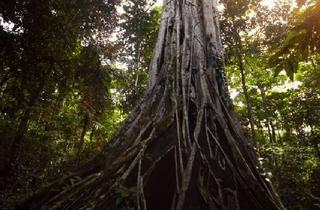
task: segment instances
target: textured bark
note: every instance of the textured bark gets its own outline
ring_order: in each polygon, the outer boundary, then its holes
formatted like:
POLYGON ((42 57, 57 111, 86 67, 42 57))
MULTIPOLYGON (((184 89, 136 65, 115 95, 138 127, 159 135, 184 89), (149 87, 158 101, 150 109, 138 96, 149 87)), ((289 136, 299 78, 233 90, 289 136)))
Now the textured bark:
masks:
POLYGON ((216 3, 211 0, 166 0, 164 4, 164 10, 157 43, 150 69, 150 77, 147 95, 138 107, 134 110, 102 153, 73 174, 58 181, 47 188, 41 190, 17 209, 119 209, 180 210, 185 209, 200 210, 227 209, 225 210, 252 209, 283 209, 271 185, 262 177, 253 151, 240 132, 238 121, 234 118, 230 106, 229 99, 224 77, 224 69, 216 3))

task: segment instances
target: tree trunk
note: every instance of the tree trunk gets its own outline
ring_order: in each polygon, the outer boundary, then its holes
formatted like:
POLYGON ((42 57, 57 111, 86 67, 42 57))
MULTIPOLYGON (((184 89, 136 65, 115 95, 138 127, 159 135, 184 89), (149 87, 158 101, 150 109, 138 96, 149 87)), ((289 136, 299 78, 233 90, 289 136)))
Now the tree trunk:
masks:
POLYGON ((276 132, 275 127, 271 119, 270 120, 270 124, 272 137, 274 142, 276 142, 276 132))
POLYGON ((84 115, 83 120, 83 125, 81 133, 79 142, 77 150, 78 150, 77 153, 77 157, 76 155, 77 160, 76 161, 76 165, 79 166, 81 159, 81 153, 83 149, 83 147, 85 140, 84 141, 85 135, 86 133, 89 125, 90 119, 89 113, 87 111, 84 115))
POLYGON ((43 91, 44 84, 44 80, 40 80, 38 87, 31 95, 30 99, 22 114, 21 118, 18 124, 15 137, 13 139, 9 152, 9 157, 7 161, 4 165, 4 171, 0 171, 1 173, 0 178, 5 180, 10 178, 15 177, 15 173, 18 167, 19 163, 19 158, 21 150, 21 146, 23 142, 25 136, 28 130, 29 126, 29 121, 32 114, 32 112, 35 106, 38 102, 42 89, 43 91))
POLYGON ((258 87, 260 91, 261 94, 263 107, 264 111, 267 116, 266 120, 267 122, 268 133, 269 137, 270 143, 274 143, 276 140, 275 126, 274 125, 272 122, 270 115, 271 113, 267 105, 267 101, 264 87, 262 85, 258 85, 258 87))
POLYGON ((311 123, 310 126, 311 130, 310 133, 311 141, 313 145, 316 152, 316 154, 319 160, 320 160, 320 155, 319 140, 319 136, 315 134, 313 125, 311 123))
POLYGON ((234 35, 237 43, 236 55, 238 60, 238 65, 240 72, 242 88, 245 97, 246 107, 251 131, 251 135, 254 145, 255 143, 256 133, 254 125, 253 112, 252 114, 251 100, 248 91, 246 83, 246 77, 244 72, 244 68, 242 54, 242 44, 240 36, 236 31, 236 34, 234 35))
POLYGON ((282 206, 271 186, 260 174, 259 167, 253 151, 239 130, 238 122, 233 116, 230 106, 224 78, 224 71, 216 2, 210 0, 166 0, 156 47, 150 69, 150 77, 147 95, 127 119, 104 151, 73 174, 58 181, 47 188, 41 190, 17 209, 117 209, 184 210, 188 209, 197 210, 222 209, 229 210, 282 209, 282 206))

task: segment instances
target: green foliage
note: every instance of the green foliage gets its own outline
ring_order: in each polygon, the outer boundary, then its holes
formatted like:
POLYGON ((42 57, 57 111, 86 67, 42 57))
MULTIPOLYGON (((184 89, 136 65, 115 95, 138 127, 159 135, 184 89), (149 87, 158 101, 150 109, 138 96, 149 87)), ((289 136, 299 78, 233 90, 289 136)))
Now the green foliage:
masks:
MULTIPOLYGON (((272 179, 285 205, 290 209, 316 209, 319 204, 320 186, 318 177, 320 169, 320 144, 319 140, 320 134, 320 105, 320 98, 318 80, 318 71, 309 64, 300 67, 296 77, 301 81, 293 83, 287 80, 285 76, 273 77, 271 70, 267 71, 254 65, 254 69, 247 73, 248 84, 255 124, 257 131, 257 136, 256 140, 258 145, 257 150, 259 154, 261 163, 268 171, 267 176, 272 179), (301 84, 288 89, 284 88, 290 84, 301 84), (261 89, 265 92, 265 99, 263 100, 261 89)), ((246 108, 245 100, 241 92, 241 88, 239 83, 230 83, 231 87, 238 89, 239 93, 234 100, 236 110, 245 129, 247 135, 250 136, 248 118, 245 108, 246 108)), ((237 78, 236 71, 228 73, 234 78, 237 78)), ((254 63, 256 59, 250 59, 250 63, 254 63)))
MULTIPOLYGON (((275 68, 275 73, 278 74, 284 70, 290 78, 292 80, 299 67, 299 62, 311 60, 311 62, 318 63, 320 60, 314 60, 312 55, 320 53, 320 1, 312 1, 311 5, 306 8, 304 7, 296 11, 294 20, 292 24, 292 28, 280 46, 276 49, 274 54, 270 58, 269 62, 270 66, 275 68)), ((298 3, 302 5, 302 2, 298 3)))
MULTIPOLYGON (((162 8, 153 6, 154 1, 138 0, 123 1, 121 5, 124 12, 119 15, 120 1, 88 1, 84 0, 58 1, 13 0, 0 2, 0 170, 1 174, 7 169, 5 163, 9 162, 13 166, 13 172, 8 179, 0 181, 6 188, 0 195, 0 205, 12 206, 25 195, 32 192, 56 177, 67 174, 79 164, 88 160, 101 150, 125 117, 140 100, 146 88, 148 70, 158 33, 162 8)), ((249 118, 242 84, 237 55, 240 52, 256 130, 256 142, 261 164, 267 169, 265 176, 273 181, 280 195, 288 209, 316 209, 320 204, 320 141, 320 106, 319 5, 319 1, 297 1, 301 8, 291 11, 288 1, 279 1, 272 10, 262 6, 261 1, 241 0, 235 1, 223 0, 224 9, 221 23, 224 43, 226 47, 226 66, 235 109, 244 128, 245 134, 250 138, 249 118), (283 69, 292 80, 295 74, 296 83, 291 82, 281 73, 283 69)), ((136 189, 120 186, 114 193, 117 209, 125 209, 131 201, 136 189)), ((166 127, 171 118, 160 121, 160 127, 166 127)), ((65 187, 73 185, 71 180, 65 187)))
POLYGON ((237 53, 241 51, 246 86, 248 90, 256 134, 256 148, 261 163, 266 170, 265 177, 272 180, 287 209, 318 209, 320 202, 320 184, 318 179, 320 168, 320 146, 319 137, 320 120, 319 115, 320 111, 319 58, 319 52, 316 45, 317 41, 311 39, 317 37, 318 32, 313 31, 310 37, 310 30, 317 30, 317 26, 311 24, 318 24, 319 18, 309 22, 309 17, 314 16, 316 12, 311 12, 317 5, 310 6, 306 5, 304 10, 290 12, 288 5, 277 5, 271 10, 262 7, 257 4, 246 2, 251 6, 243 7, 247 10, 228 10, 224 13, 222 29, 225 37, 227 65, 227 74, 236 112, 244 128, 245 134, 250 138, 251 136, 247 106, 243 90, 237 53), (296 82, 289 81, 286 75, 280 73, 283 69, 292 80, 295 73, 296 82), (287 29, 295 22, 295 26, 291 31, 287 29), (275 55, 274 48, 278 48, 275 55))
POLYGON ((57 177, 67 174, 79 164, 86 161, 99 152, 125 117, 140 99, 146 87, 147 69, 157 37, 161 13, 160 7, 150 9, 151 4, 146 1, 135 1, 124 3, 125 14, 117 14, 120 1, 44 1, 15 1, 0 2, 0 102, 0 166, 1 176, 9 169, 11 170, 7 177, 0 177, 1 188, 6 190, 0 192, 0 207, 13 205, 14 201, 9 203, 11 196, 16 201, 57 177), (112 42, 112 32, 120 28, 119 41, 112 42), (118 69, 118 63, 125 67, 118 69))
POLYGON ((109 87, 111 83, 107 66, 102 65, 102 56, 106 60, 114 49, 109 43, 105 44, 106 38, 115 27, 117 18, 116 6, 120 1, 54 1, 14 0, 0 2, 0 132, 1 136, 0 147, 0 188, 8 190, 1 193, 1 201, 9 196, 11 191, 15 193, 16 197, 33 191, 53 178, 65 174, 76 166, 78 160, 84 161, 92 157, 104 144, 111 136, 116 123, 112 122, 113 127, 102 125, 107 116, 117 118, 113 113, 109 87), (101 54, 106 51, 110 52, 105 55, 101 54), (84 143, 79 144, 83 138, 84 143))
POLYGON ((127 113, 134 108, 137 103, 143 96, 146 89, 148 69, 152 56, 158 34, 162 9, 161 7, 156 7, 152 6, 154 2, 152 1, 141 1, 129 0, 123 7, 125 13, 121 16, 122 20, 120 25, 123 30, 120 37, 120 44, 122 47, 121 53, 123 56, 118 60, 127 64, 127 72, 118 72, 118 73, 124 81, 122 81, 121 95, 125 96, 121 100, 121 104, 124 111, 127 113))

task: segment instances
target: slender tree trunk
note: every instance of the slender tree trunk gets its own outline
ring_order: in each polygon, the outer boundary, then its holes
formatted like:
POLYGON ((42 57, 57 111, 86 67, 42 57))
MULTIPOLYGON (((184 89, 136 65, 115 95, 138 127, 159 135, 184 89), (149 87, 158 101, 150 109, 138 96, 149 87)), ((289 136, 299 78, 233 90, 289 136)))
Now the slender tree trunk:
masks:
POLYGON ((236 210, 240 209, 247 210, 255 209, 268 210, 281 209, 282 206, 271 186, 260 174, 260 169, 252 148, 239 130, 238 121, 234 118, 230 106, 224 78, 224 71, 216 2, 211 0, 166 0, 156 47, 151 65, 148 92, 145 98, 127 119, 103 152, 73 174, 58 181, 51 186, 38 192, 21 206, 20 209, 91 209, 184 210, 210 210, 215 209, 236 210))
POLYGON ((88 128, 90 120, 89 115, 90 114, 86 113, 84 114, 83 123, 83 127, 81 133, 79 142, 78 146, 77 150, 78 148, 76 159, 77 157, 77 163, 76 161, 77 166, 79 166, 81 159, 81 153, 83 149, 84 142, 84 138, 88 128))
POLYGON ((4 96, 3 95, 4 89, 5 89, 5 85, 10 78, 11 75, 10 74, 10 73, 13 74, 10 72, 7 73, 3 75, 1 75, 0 84, 0 97, 4 96))
POLYGON ((279 122, 280 121, 276 120, 276 125, 277 137, 278 141, 282 142, 281 141, 281 136, 280 131, 284 130, 282 129, 284 128, 280 127, 279 122))
POLYGON ((270 118, 270 123, 272 138, 275 143, 276 141, 276 132, 275 127, 271 119, 270 118))
POLYGON ((93 142, 93 139, 95 131, 95 127, 93 126, 92 126, 89 139, 90 139, 90 143, 92 146, 93 142))
POLYGON ((251 104, 251 100, 249 95, 246 83, 245 69, 244 68, 242 54, 242 44, 241 39, 238 33, 235 34, 237 45, 236 54, 238 62, 238 66, 240 71, 241 79, 241 83, 243 92, 245 97, 246 105, 247 112, 250 126, 251 132, 251 136, 254 144, 256 143, 255 141, 256 137, 256 133, 254 125, 254 121, 251 104))
MULTIPOLYGON (((16 134, 13 144, 13 148, 11 153, 15 154, 16 153, 18 148, 19 148, 28 129, 28 123, 31 115, 32 109, 32 107, 29 107, 24 111, 19 123, 16 134)), ((14 154, 13 156, 15 156, 14 154)))
POLYGON ((317 155, 317 156, 320 161, 320 154, 319 141, 319 137, 318 139, 314 131, 313 125, 312 124, 310 125, 311 131, 310 130, 311 137, 311 141, 313 145, 317 155))
MULTIPOLYGON (((16 175, 18 169, 19 163, 19 158, 21 150, 21 145, 23 141, 25 135, 28 129, 28 124, 31 114, 31 108, 27 108, 24 112, 20 120, 18 127, 16 131, 16 134, 10 147, 9 148, 8 158, 4 161, 4 166, 0 168, 2 169, 0 172, 0 177, 3 181, 12 183, 10 185, 15 181, 16 175)), ((10 186, 8 185, 8 183, 7 185, 2 187, 10 186)))
POLYGON ((28 104, 25 108, 23 112, 17 128, 15 138, 14 136, 12 144, 10 148, 8 161, 5 164, 5 170, 2 174, 1 172, 1 177, 5 179, 10 178, 14 175, 13 174, 17 169, 19 162, 19 158, 21 150, 21 146, 24 139, 25 135, 28 130, 28 126, 31 115, 34 107, 37 103, 42 90, 44 85, 44 81, 41 80, 37 89, 35 89, 32 95, 28 104))
MULTIPOLYGON (((270 111, 267 105, 267 101, 264 87, 262 85, 258 85, 258 87, 261 93, 263 107, 264 111, 267 116, 266 120, 267 124, 268 134, 270 142, 271 143, 275 143, 276 141, 276 134, 275 127, 271 119, 270 112, 270 111)), ((277 172, 275 173, 278 173, 279 165, 278 160, 279 160, 276 156, 271 158, 273 158, 273 159, 269 161, 273 164, 270 166, 274 169, 272 170, 277 172)))
POLYGON ((138 86, 139 78, 140 61, 141 57, 141 44, 139 40, 136 44, 137 55, 136 57, 135 72, 136 73, 135 86, 136 87, 138 86))
POLYGON ((267 116, 266 120, 267 122, 268 133, 271 144, 272 143, 276 141, 276 136, 275 127, 272 122, 270 115, 270 111, 267 106, 267 101, 264 87, 260 85, 258 85, 258 87, 260 91, 262 99, 263 108, 265 113, 267 116))
POLYGON ((266 119, 266 123, 268 135, 270 143, 273 143, 273 140, 271 131, 270 124, 268 119, 266 119))
POLYGON ((314 144, 314 148, 315 148, 318 159, 320 160, 320 150, 319 143, 315 140, 314 144))

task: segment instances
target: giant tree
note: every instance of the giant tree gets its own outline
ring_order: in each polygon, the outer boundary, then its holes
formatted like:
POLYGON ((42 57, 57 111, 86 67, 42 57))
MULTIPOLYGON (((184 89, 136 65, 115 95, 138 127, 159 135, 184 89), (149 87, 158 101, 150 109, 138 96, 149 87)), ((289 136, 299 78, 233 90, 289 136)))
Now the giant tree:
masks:
POLYGON ((166 0, 164 4, 164 9, 157 42, 150 68, 148 90, 144 99, 127 119, 103 152, 74 173, 41 190, 19 207, 22 209, 177 209, 202 209, 266 209, 270 210, 283 208, 271 186, 262 175, 253 150, 241 133, 239 125, 233 114, 224 75, 223 54, 218 21, 217 3, 212 0, 166 0))

